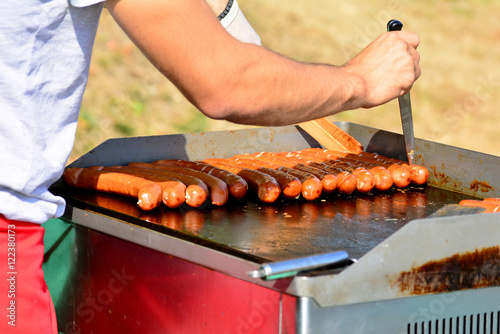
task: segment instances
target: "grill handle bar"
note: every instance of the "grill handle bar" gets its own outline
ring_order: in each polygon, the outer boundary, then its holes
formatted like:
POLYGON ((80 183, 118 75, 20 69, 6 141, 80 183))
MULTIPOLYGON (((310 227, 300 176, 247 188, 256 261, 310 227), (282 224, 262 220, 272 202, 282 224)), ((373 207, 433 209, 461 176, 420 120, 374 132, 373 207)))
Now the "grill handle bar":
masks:
POLYGON ((346 251, 336 251, 329 253, 316 255, 277 262, 262 264, 257 270, 249 271, 248 276, 255 278, 262 278, 268 280, 272 280, 296 275, 300 272, 345 263, 345 264, 354 262, 357 260, 351 259, 346 251))

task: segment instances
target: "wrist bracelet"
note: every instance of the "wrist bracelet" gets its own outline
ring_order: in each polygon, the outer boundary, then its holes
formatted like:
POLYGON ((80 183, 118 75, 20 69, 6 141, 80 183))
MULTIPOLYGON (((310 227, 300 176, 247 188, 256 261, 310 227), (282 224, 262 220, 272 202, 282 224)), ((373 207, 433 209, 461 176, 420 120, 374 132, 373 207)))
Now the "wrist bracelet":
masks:
POLYGON ((229 0, 225 8, 222 13, 218 15, 218 17, 219 21, 223 19, 229 12, 233 4, 233 0, 229 0))

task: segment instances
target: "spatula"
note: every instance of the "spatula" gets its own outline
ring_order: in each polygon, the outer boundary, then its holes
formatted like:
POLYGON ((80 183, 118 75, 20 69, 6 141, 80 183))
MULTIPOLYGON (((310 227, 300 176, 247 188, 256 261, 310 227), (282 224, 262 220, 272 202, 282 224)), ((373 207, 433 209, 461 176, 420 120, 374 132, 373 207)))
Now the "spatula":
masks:
POLYGON ((321 118, 309 121, 298 124, 299 126, 321 144, 326 149, 338 151, 346 151, 357 154, 363 151, 363 145, 353 137, 348 134, 326 118, 321 118))

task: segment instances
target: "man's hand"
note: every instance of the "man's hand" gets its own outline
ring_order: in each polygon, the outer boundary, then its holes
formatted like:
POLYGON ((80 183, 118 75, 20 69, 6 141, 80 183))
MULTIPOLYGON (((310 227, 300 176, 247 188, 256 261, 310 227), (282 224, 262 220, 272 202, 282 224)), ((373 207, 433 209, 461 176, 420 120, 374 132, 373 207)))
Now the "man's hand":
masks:
POLYGON ((407 31, 395 31, 385 33, 371 43, 358 55, 349 62, 343 68, 350 74, 359 76, 364 84, 359 85, 359 90, 356 95, 360 97, 359 105, 364 108, 370 108, 387 102, 408 92, 411 88, 415 80, 420 76, 421 72, 419 64, 420 56, 416 50, 419 44, 419 37, 414 33, 407 31))

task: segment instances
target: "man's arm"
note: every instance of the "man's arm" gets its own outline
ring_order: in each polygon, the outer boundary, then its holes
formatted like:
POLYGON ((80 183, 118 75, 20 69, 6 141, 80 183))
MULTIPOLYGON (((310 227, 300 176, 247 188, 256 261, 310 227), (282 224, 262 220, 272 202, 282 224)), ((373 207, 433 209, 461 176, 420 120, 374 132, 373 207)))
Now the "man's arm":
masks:
POLYGON ((418 52, 414 51, 419 42, 417 35, 405 31, 386 33, 377 39, 349 63, 341 67, 326 65, 302 63, 287 58, 259 46, 240 42, 231 36, 222 28, 213 12, 205 0, 160 1, 152 0, 107 0, 107 8, 121 27, 149 59, 168 79, 172 81, 191 102, 207 116, 216 119, 223 119, 237 123, 259 125, 287 125, 331 115, 344 110, 375 106, 389 101, 407 92, 420 73, 418 52))
POLYGON ((217 16, 222 13, 224 9, 225 9, 228 2, 227 0, 206 0, 206 1, 216 16, 217 16))

